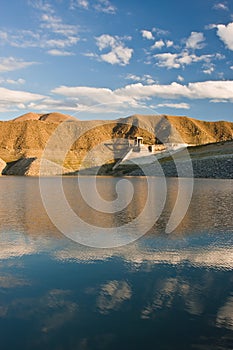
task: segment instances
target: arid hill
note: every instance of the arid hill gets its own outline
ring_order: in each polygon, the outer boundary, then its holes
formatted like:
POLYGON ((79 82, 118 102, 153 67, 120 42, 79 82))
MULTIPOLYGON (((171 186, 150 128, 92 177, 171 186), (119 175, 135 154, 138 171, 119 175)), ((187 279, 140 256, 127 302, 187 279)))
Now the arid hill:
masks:
POLYGON ((222 141, 231 140, 233 135, 233 123, 224 121, 214 122, 206 122, 186 117, 155 115, 134 115, 129 117, 116 120, 106 121, 81 121, 73 117, 59 113, 40 114, 32 113, 27 113, 11 121, 0 122, 0 157, 6 162, 15 161, 22 158, 40 158, 42 155, 47 143, 56 130, 58 130, 48 160, 59 164, 70 170, 78 170, 87 152, 96 147, 96 151, 86 160, 85 166, 87 167, 95 160, 96 164, 101 163, 106 160, 106 153, 109 162, 120 157, 124 154, 125 141, 132 139, 136 136, 142 136, 146 144, 151 144, 168 142, 173 143, 186 143, 192 145, 199 145, 222 141), (66 160, 61 164, 60 164, 61 158, 66 160), (115 140, 121 139, 121 143, 115 140), (64 149, 66 154, 64 158, 64 149), (73 141, 70 143, 71 137, 73 141))
POLYGON ((181 142, 194 145, 199 145, 223 141, 229 140, 233 138, 233 123, 224 121, 210 122, 202 121, 184 116, 152 115, 135 115, 125 118, 119 119, 119 121, 130 125, 134 125, 141 129, 148 131, 155 137, 162 138, 162 142, 181 142))
POLYGON ((40 114, 31 112, 25 114, 13 119, 14 122, 19 122, 31 120, 37 120, 51 122, 58 122, 58 123, 66 121, 77 121, 77 118, 73 117, 74 116, 67 115, 60 113, 56 112, 44 114, 40 114))

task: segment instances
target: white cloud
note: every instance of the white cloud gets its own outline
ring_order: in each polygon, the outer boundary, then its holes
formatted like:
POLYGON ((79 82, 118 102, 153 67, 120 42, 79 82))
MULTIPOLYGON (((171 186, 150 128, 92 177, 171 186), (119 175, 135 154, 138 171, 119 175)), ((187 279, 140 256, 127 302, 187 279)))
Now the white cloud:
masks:
POLYGON ((5 31, 0 31, 1 45, 7 44, 13 47, 20 48, 34 47, 38 47, 40 46, 41 38, 41 34, 38 33, 30 30, 20 30, 14 31, 8 30, 7 32, 5 31))
POLYGON ((152 84, 156 82, 155 81, 152 77, 152 76, 148 74, 142 75, 144 76, 139 76, 132 74, 127 74, 126 78, 127 80, 131 80, 135 82, 144 82, 148 84, 152 84))
POLYGON ((61 18, 54 15, 49 15, 51 14, 44 13, 43 15, 42 13, 41 19, 42 23, 41 24, 41 28, 47 29, 56 34, 59 34, 66 37, 73 36, 77 34, 78 28, 76 25, 66 24, 64 24, 61 18))
POLYGON ((49 111, 64 111, 64 110, 72 112, 76 112, 78 111, 87 109, 87 106, 83 105, 82 107, 74 98, 74 100, 68 99, 67 100, 63 99, 55 99, 47 97, 41 101, 37 102, 32 102, 28 104, 27 109, 29 110, 44 111, 42 112, 49 111))
POLYGON ((218 103, 228 102, 233 103, 233 81, 210 81, 190 83, 186 85, 180 83, 174 82, 168 85, 154 84, 149 85, 140 83, 131 84, 115 90, 83 86, 61 86, 52 90, 53 98, 21 91, 14 91, 6 89, 0 89, 0 111, 22 109, 39 111, 54 110, 78 112, 107 113, 121 113, 125 111, 129 112, 136 109, 141 110, 152 104, 154 98, 174 100, 174 103, 165 101, 160 103, 158 107, 189 109, 189 103, 180 102, 180 99, 198 100, 197 99, 203 100, 207 99, 209 102, 218 103))
POLYGON ((99 12, 101 12, 109 14, 115 14, 117 10, 115 6, 113 6, 109 0, 99 0, 95 2, 97 3, 93 5, 94 9, 98 11, 99 12))
MULTIPOLYGON (((80 86, 73 87, 63 86, 58 87, 52 90, 52 93, 56 95, 64 96, 66 105, 72 107, 76 106, 76 111, 80 110, 84 110, 92 106, 104 104, 106 109, 106 114, 108 111, 108 106, 119 105, 121 110, 130 106, 134 108, 139 108, 143 106, 145 102, 149 101, 153 98, 174 99, 186 98, 191 100, 196 99, 203 99, 227 101, 233 103, 233 81, 206 81, 204 82, 197 82, 184 85, 174 82, 168 85, 153 84, 151 85, 144 85, 140 83, 131 84, 115 90, 113 90, 106 88, 99 88, 80 86)), ((172 108, 179 108, 188 109, 188 105, 177 103, 174 104, 177 106, 172 108)))
POLYGON ((178 74, 177 79, 180 83, 181 82, 185 80, 184 79, 183 76, 179 75, 178 74))
POLYGON ((133 49, 126 47, 122 40, 122 39, 117 36, 111 36, 107 34, 100 35, 102 36, 96 38, 96 44, 100 51, 105 50, 103 49, 108 49, 108 52, 105 53, 100 55, 99 58, 103 61, 104 61, 113 65, 118 64, 122 66, 128 65, 133 53, 133 49))
POLYGON ((32 62, 24 61, 24 60, 12 57, 0 57, 0 72, 7 72, 22 69, 30 66, 36 64, 36 62, 32 62))
POLYGON ((143 79, 139 76, 132 74, 127 74, 126 79, 129 80, 137 81, 138 82, 142 80, 143 79))
POLYGON ((167 48, 168 47, 172 47, 174 44, 174 42, 170 40, 167 40, 166 43, 167 48))
POLYGON ((119 103, 129 101, 128 97, 120 96, 114 93, 115 92, 110 89, 106 88, 100 88, 80 86, 74 87, 61 86, 52 90, 52 93, 65 96, 66 97, 71 99, 71 98, 75 99, 78 104, 87 106, 91 106, 97 104, 119 103))
POLYGON ((74 53, 67 51, 60 50, 56 49, 52 49, 52 50, 47 51, 48 54, 54 56, 70 56, 74 55, 74 53))
POLYGON ((94 58, 98 59, 100 57, 96 54, 91 52, 86 52, 88 53, 83 53, 82 55, 90 58, 94 58))
POLYGON ((28 4, 34 8, 40 11, 41 11, 52 14, 54 13, 54 11, 52 7, 48 2, 41 0, 28 0, 28 4))
POLYGON ((208 64, 204 64, 204 66, 203 73, 206 74, 210 75, 211 74, 215 71, 215 65, 212 63, 208 64))
POLYGON ((165 67, 169 69, 172 68, 180 68, 180 63, 176 60, 178 60, 178 54, 167 53, 163 53, 161 54, 157 54, 153 56, 158 60, 158 61, 157 65, 160 67, 165 67))
POLYGON ((233 70, 233 66, 231 66, 230 69, 233 70))
POLYGON ((106 54, 103 54, 100 56, 102 60, 113 65, 116 64, 122 65, 123 66, 129 64, 129 62, 132 56, 133 50, 134 49, 130 49, 123 46, 118 46, 114 48, 113 47, 112 51, 106 54))
POLYGON ((117 8, 108 0, 90 0, 92 1, 86 0, 71 0, 70 7, 71 9, 75 9, 77 7, 82 8, 86 10, 90 10, 90 9, 100 12, 108 14, 115 14, 117 10, 117 8))
POLYGON ((220 60, 225 59, 225 55, 218 53, 216 53, 215 56, 215 58, 220 60))
POLYGON ((221 99, 213 99, 211 100, 210 101, 210 102, 215 103, 227 103, 227 100, 221 99))
POLYGON ((68 47, 76 45, 79 40, 78 34, 79 30, 79 26, 71 24, 67 24, 63 22, 62 18, 56 16, 54 11, 51 5, 45 2, 39 0, 37 1, 29 1, 30 5, 37 10, 37 15, 39 19, 39 26, 34 31, 30 30, 21 30, 23 29, 13 30, 9 29, 0 31, 0 37, 2 45, 7 44, 14 47, 21 48, 35 47, 40 48, 49 48, 53 49, 62 48, 68 47))
POLYGON ((21 85, 25 84, 25 80, 21 78, 20 78, 16 80, 10 79, 0 79, 0 83, 2 84, 6 83, 5 84, 17 85, 21 85))
POLYGON ((216 3, 213 7, 213 9, 218 10, 223 10, 228 11, 229 10, 227 5, 224 3, 216 3))
POLYGON ((232 22, 225 25, 223 24, 215 25, 215 28, 217 28, 217 34, 219 37, 225 44, 227 48, 233 51, 233 22, 232 22))
POLYGON ((77 0, 77 4, 80 8, 81 7, 85 9, 88 9, 89 7, 89 2, 86 0, 77 0))
POLYGON ((149 40, 153 40, 154 38, 154 37, 151 31, 145 30, 141 30, 142 37, 149 40))
POLYGON ((165 46, 165 44, 163 40, 161 39, 157 41, 151 46, 151 49, 160 49, 165 46))
POLYGON ((47 40, 45 44, 44 43, 44 47, 49 48, 55 48, 64 49, 64 48, 73 46, 77 43, 78 39, 79 38, 72 37, 68 37, 70 38, 60 39, 53 39, 47 40))
POLYGON ((201 49, 206 45, 204 44, 205 38, 203 34, 204 33, 196 32, 192 32, 189 38, 187 39, 186 44, 186 48, 189 48, 194 50, 199 49, 201 49))
POLYGON ((146 74, 142 76, 142 82, 144 82, 150 85, 155 83, 155 80, 150 76, 152 75, 146 74))
POLYGON ((155 107, 159 108, 166 107, 176 109, 190 109, 190 105, 186 103, 162 103, 164 104, 159 104, 155 107))
POLYGON ((118 36, 117 38, 109 35, 108 34, 104 34, 99 37, 96 38, 96 43, 99 49, 99 50, 103 50, 104 48, 113 47, 115 46, 117 41, 118 41, 118 36))
POLYGON ((198 56, 194 54, 191 54, 187 51, 183 51, 179 54, 175 53, 163 53, 154 55, 154 58, 158 61, 157 64, 160 67, 165 67, 169 69, 173 69, 171 68, 177 69, 186 65, 190 65, 190 64, 203 61, 203 62, 208 63, 213 59, 219 59, 219 57, 217 54, 213 55, 204 55, 198 56))
POLYGON ((169 34, 169 31, 161 29, 161 28, 154 27, 152 30, 152 32, 156 33, 158 36, 165 36, 169 34))
POLYGON ((218 98, 226 100, 233 102, 233 81, 229 80, 230 81, 209 81, 190 83, 186 85, 182 85, 178 83, 174 82, 168 85, 161 85, 157 84, 149 85, 142 85, 141 83, 129 85, 123 88, 115 90, 116 95, 120 95, 131 97, 135 99, 147 99, 153 96, 154 97, 170 98, 174 99, 183 97, 191 99, 211 99, 218 98))
MULTIPOLYGON (((187 99, 191 100, 200 99, 207 99, 211 102, 217 103, 228 102, 233 103, 233 81, 209 81, 190 83, 186 85, 175 82, 167 85, 155 84, 148 85, 146 79, 151 77, 146 75, 142 78, 145 79, 145 84, 139 83, 130 84, 114 90, 107 88, 99 88, 83 86, 61 86, 52 90, 53 97, 44 96, 39 94, 35 94, 24 91, 18 91, 0 88, 0 110, 2 111, 22 109, 43 111, 50 110, 55 110, 79 112, 86 112, 91 110, 94 113, 105 113, 114 112, 119 113, 125 110, 139 109, 146 108, 147 104, 155 98, 174 100, 174 103, 168 102, 161 102, 157 107, 188 109, 190 104, 178 101, 181 99, 187 99)), ((129 75, 128 78, 138 80, 140 77, 136 75, 129 75)))
POLYGON ((2 87, 0 87, 0 103, 3 104, 1 103, 10 104, 8 103, 14 104, 27 103, 33 101, 41 100, 41 99, 45 98, 45 96, 25 91, 20 91, 7 89, 2 87))
POLYGON ((217 25, 216 24, 209 24, 204 27, 206 28, 204 29, 209 30, 217 28, 217 25))

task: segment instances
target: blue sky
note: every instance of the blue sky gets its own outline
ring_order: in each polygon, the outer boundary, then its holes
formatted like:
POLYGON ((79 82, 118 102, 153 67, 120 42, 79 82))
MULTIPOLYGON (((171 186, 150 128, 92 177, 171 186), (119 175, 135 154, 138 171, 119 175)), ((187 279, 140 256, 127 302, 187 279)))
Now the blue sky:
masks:
POLYGON ((149 0, 140 1, 124 0, 24 0, 13 1, 1 0, 0 9, 0 119, 6 120, 30 111, 41 113, 56 111, 73 115, 80 119, 112 119, 136 113, 153 114, 185 115, 199 119, 210 120, 226 120, 233 121, 233 59, 233 1, 195 0, 165 0, 161 1, 149 0))

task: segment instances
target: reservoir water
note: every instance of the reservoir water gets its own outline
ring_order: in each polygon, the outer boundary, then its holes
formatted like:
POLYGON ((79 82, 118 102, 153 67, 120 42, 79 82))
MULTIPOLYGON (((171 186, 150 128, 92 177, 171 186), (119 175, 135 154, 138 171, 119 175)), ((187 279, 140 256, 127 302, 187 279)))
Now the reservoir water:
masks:
MULTIPOLYGON (((233 349, 233 180, 216 180, 198 179, 194 181, 193 197, 186 215, 176 229, 170 233, 166 231, 166 226, 175 204, 177 193, 177 179, 168 179, 166 201, 157 220, 146 233, 129 244, 118 247, 106 248, 95 248, 86 246, 73 241, 60 232, 51 220, 42 203, 38 179, 21 177, 0 177, 0 342, 2 350, 25 349, 41 350, 144 349, 162 350, 167 349, 205 349, 218 350, 233 349)), ((141 213, 146 202, 147 183, 145 178, 128 178, 123 195, 127 193, 127 186, 134 188, 134 194, 126 209, 105 213, 89 207, 82 197, 77 185, 77 177, 68 177, 63 179, 64 191, 67 201, 76 215, 98 228, 118 227, 131 221, 141 213)), ((100 177, 96 179, 100 195, 110 203, 116 199, 117 178, 100 177)), ((50 204, 59 209, 59 202, 56 194, 56 180, 52 178, 43 178, 43 183, 51 200, 50 204)), ((61 210, 57 214, 61 222, 69 224, 66 213, 61 210)), ((83 177, 82 182, 87 192, 93 178, 83 177)), ((157 191, 160 185, 159 179, 155 178, 151 190, 157 191)), ((160 201, 151 203, 150 210, 158 210, 154 206, 160 201)), ((135 225, 133 234, 137 233, 139 226, 135 225)), ((82 232, 84 237, 89 232, 82 232)))

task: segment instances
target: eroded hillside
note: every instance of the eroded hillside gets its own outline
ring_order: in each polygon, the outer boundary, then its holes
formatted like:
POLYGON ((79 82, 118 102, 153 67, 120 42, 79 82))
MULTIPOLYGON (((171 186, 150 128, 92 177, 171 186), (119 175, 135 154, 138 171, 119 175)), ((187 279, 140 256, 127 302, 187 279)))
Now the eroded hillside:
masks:
MULTIPOLYGON (((91 149, 96 148, 96 152, 92 153, 92 158, 99 158, 100 163, 106 159, 110 162, 115 159, 121 157, 124 152, 124 143, 117 143, 115 139, 128 140, 132 139, 136 136, 142 136, 145 143, 150 144, 169 142, 184 143, 192 145, 199 145, 228 140, 232 140, 233 130, 233 123, 223 121, 215 122, 206 122, 186 117, 153 115, 135 115, 125 118, 109 121, 80 121, 71 116, 58 113, 42 114, 28 113, 11 121, 0 122, 0 157, 6 162, 14 161, 21 158, 28 157, 41 157, 46 146, 52 135, 58 130, 54 144, 51 148, 50 157, 50 161, 59 162, 58 154, 61 153, 61 159, 65 159, 63 165, 69 169, 74 170, 78 170, 85 156, 91 149), (66 153, 64 158, 64 148, 66 153)), ((85 166, 88 166, 88 160, 85 166)))

